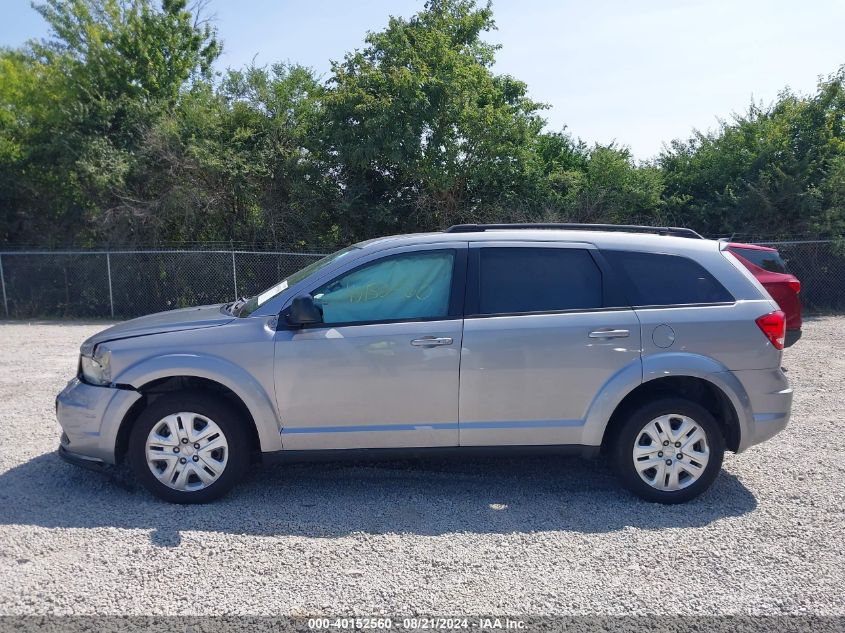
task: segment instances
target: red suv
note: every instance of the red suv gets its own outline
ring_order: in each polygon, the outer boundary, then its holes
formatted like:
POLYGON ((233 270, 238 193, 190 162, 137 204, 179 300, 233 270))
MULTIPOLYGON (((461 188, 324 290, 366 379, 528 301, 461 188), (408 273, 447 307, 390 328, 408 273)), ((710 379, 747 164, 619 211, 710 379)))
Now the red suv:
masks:
POLYGON ((800 338, 802 324, 800 294, 801 283, 794 275, 787 273, 784 261, 776 249, 764 246, 735 243, 729 243, 728 250, 733 254, 745 265, 767 290, 771 296, 779 305, 786 316, 786 346, 792 345, 800 338))

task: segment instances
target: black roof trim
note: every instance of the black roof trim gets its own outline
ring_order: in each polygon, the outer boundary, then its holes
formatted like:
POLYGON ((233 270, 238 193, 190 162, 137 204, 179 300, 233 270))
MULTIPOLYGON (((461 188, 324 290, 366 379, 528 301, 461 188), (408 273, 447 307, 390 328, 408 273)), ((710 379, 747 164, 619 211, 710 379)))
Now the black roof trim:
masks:
POLYGON ((594 224, 562 223, 514 223, 512 224, 462 224, 454 225, 446 229, 446 233, 457 233, 480 232, 492 230, 536 229, 620 232, 649 233, 661 235, 699 239, 704 239, 700 234, 689 228, 677 227, 661 227, 638 225, 594 224))

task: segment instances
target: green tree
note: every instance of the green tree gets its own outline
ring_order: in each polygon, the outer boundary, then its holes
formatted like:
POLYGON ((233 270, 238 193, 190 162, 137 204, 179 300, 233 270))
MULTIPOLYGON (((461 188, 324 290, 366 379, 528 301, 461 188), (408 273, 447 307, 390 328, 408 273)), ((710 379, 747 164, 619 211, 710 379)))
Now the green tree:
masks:
POLYGON ((627 148, 597 145, 589 149, 582 141, 575 142, 566 134, 543 135, 539 153, 543 164, 545 219, 555 221, 610 223, 660 223, 664 206, 662 195, 664 186, 661 171, 653 165, 636 163, 627 148))
POLYGON ((129 190, 137 193, 123 201, 124 217, 148 216, 148 231, 153 240, 236 241, 291 243, 299 241, 320 242, 320 235, 313 228, 326 209, 321 167, 304 148, 313 111, 322 88, 308 68, 278 64, 269 69, 253 67, 227 73, 219 85, 200 81, 182 95, 176 109, 150 129, 138 151, 137 165, 128 182, 129 190))
POLYGON ((13 114, 0 120, 0 161, 0 205, 10 210, 4 224, 7 239, 33 239, 37 236, 50 236, 58 240, 77 235, 91 239, 104 237, 99 228, 109 225, 115 212, 119 212, 127 188, 126 183, 135 166, 137 150, 151 127, 176 104, 181 89, 192 79, 207 76, 220 48, 213 29, 187 10, 185 0, 163 0, 161 11, 153 8, 151 0, 50 0, 36 7, 52 28, 50 40, 31 43, 21 51, 3 51, 0 55, 2 109, 13 114))
POLYGON ((431 0, 411 19, 391 18, 386 28, 368 35, 364 47, 334 64, 327 83, 296 63, 212 73, 221 48, 214 29, 182 0, 46 0, 36 8, 51 26, 51 37, 16 50, 0 50, 0 243, 49 245, 189 241, 248 241, 325 248, 387 233, 434 229, 458 222, 557 220, 558 221, 687 224, 707 234, 843 234, 845 223, 845 69, 821 81, 812 96, 784 91, 770 107, 755 105, 714 132, 672 143, 654 162, 636 162, 626 147, 589 145, 565 132, 543 132, 542 105, 530 99, 524 82, 492 71, 497 48, 484 39, 495 26, 490 3, 479 7, 474 0, 431 0))
POLYGON ((71 232, 82 218, 78 208, 69 208, 65 202, 73 197, 74 189, 70 179, 54 167, 69 150, 65 145, 69 139, 57 138, 53 131, 64 129, 64 112, 57 104, 66 103, 67 80, 59 70, 20 51, 0 50, 0 241, 36 242, 36 236, 51 235, 56 231, 71 232))
POLYGON ((510 213, 520 214, 536 203, 535 146, 544 121, 537 115, 542 106, 528 98, 525 84, 509 76, 494 74, 491 69, 497 47, 483 41, 482 34, 495 28, 490 5, 480 8, 468 0, 430 0, 423 11, 408 20, 392 17, 386 30, 367 35, 365 49, 348 54, 343 62, 334 64, 329 86, 325 94, 317 150, 329 173, 335 174, 341 195, 335 220, 343 240, 405 230, 428 229, 460 221, 495 219, 510 213))
POLYGON ((667 205, 672 216, 711 234, 735 234, 748 237, 756 235, 774 236, 801 233, 828 235, 841 234, 845 226, 842 201, 845 197, 842 175, 845 143, 845 69, 819 82, 815 95, 801 96, 786 90, 771 107, 752 105, 746 113, 722 124, 717 131, 709 134, 698 133, 687 142, 675 141, 660 157, 658 162, 665 175, 667 205))

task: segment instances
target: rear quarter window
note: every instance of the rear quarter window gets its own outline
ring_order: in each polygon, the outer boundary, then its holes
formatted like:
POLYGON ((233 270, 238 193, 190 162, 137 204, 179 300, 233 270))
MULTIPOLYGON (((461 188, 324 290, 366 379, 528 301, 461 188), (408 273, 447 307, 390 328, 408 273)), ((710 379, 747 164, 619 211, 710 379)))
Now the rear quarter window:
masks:
POLYGON ((701 265, 689 258, 676 255, 622 251, 602 251, 621 280, 629 300, 633 306, 663 306, 734 302, 734 297, 701 265))

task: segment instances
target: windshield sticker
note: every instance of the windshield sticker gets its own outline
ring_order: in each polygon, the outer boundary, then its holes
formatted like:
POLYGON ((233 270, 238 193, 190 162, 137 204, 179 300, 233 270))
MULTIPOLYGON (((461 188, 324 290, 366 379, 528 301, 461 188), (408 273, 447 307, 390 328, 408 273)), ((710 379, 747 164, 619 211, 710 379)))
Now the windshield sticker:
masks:
POLYGON ((262 293, 258 297, 258 304, 261 305, 274 296, 283 291, 289 286, 287 280, 283 280, 283 281, 262 293))

